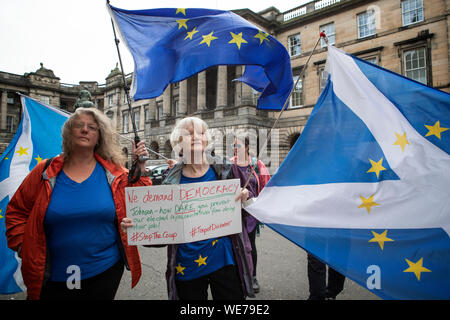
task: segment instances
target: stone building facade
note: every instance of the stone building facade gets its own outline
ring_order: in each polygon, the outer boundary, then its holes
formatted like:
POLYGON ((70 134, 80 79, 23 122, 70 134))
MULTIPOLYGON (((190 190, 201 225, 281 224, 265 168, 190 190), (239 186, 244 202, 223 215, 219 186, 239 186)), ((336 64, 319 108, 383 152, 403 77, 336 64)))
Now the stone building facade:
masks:
MULTIPOLYGON (((319 36, 319 31, 324 30, 331 44, 351 54, 446 92, 450 92, 449 66, 450 62, 450 1, 444 0, 316 0, 284 12, 272 7, 257 13, 247 9, 233 10, 238 14, 273 36, 285 45, 291 56, 294 82, 298 77, 319 36)), ((212 130, 216 154, 230 155, 232 139, 230 133, 237 130, 249 131, 259 137, 255 153, 264 141, 267 130, 272 127, 279 112, 257 110, 256 105, 258 94, 245 84, 232 81, 240 76, 244 70, 242 66, 218 66, 206 70, 183 81, 169 85, 160 97, 132 102, 132 107, 135 118, 139 136, 145 139, 149 148, 171 157, 170 134, 176 122, 189 114, 203 118, 212 130)), ((42 67, 35 72, 22 76, 0 72, 1 109, 0 114, 0 142, 4 142, 16 128, 19 118, 20 103, 14 92, 21 92, 43 101, 70 111, 82 87, 88 87, 95 105, 111 118, 117 131, 123 136, 121 142, 127 154, 131 146, 129 140, 134 136, 120 72, 116 66, 106 78, 106 83, 101 85, 95 82, 82 82, 78 85, 64 85, 51 71, 42 67)), ((316 49, 308 66, 294 91, 287 110, 283 113, 263 161, 271 163, 272 172, 282 160, 300 135, 325 83, 322 75, 327 55, 326 42, 321 42, 316 49)), ((154 162, 162 160, 153 155, 154 162)), ((127 74, 127 81, 131 83, 131 76, 127 74)))

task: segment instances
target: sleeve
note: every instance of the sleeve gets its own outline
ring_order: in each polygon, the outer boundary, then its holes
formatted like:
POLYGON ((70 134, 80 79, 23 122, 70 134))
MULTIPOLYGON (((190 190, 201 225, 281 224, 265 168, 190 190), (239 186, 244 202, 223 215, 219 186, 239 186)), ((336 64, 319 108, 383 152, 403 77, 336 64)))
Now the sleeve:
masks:
POLYGON ((38 186, 42 183, 42 171, 46 161, 41 161, 24 179, 7 206, 5 217, 7 244, 10 249, 17 251, 22 242, 24 232, 27 221, 32 210, 36 199, 42 188, 38 186))

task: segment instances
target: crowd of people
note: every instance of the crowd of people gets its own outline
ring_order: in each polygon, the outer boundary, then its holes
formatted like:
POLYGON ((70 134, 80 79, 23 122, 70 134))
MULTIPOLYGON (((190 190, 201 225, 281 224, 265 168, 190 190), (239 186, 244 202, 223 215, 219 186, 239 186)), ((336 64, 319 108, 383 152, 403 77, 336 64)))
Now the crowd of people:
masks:
MULTIPOLYGON (((6 212, 6 234, 9 248, 17 252, 22 260, 22 276, 27 289, 28 299, 52 300, 61 299, 95 299, 110 300, 114 299, 125 268, 131 271, 132 287, 136 286, 142 273, 138 248, 127 244, 127 230, 133 226, 133 221, 126 216, 124 187, 135 186, 151 186, 151 180, 144 174, 133 184, 128 179, 128 170, 124 168, 125 159, 113 131, 109 118, 96 109, 80 107, 64 124, 62 135, 63 139, 61 155, 40 162, 27 176, 9 203, 6 212), (67 285, 67 269, 74 266, 80 269, 80 285, 74 288, 67 285)), ((167 267, 166 274, 168 298, 186 300, 207 300, 209 287, 213 300, 242 300, 248 297, 254 297, 261 289, 257 276, 257 251, 255 239, 259 231, 259 221, 242 208, 242 233, 188 243, 167 245, 167 267), (208 256, 211 263, 200 264, 196 259, 208 256)), ((169 185, 204 182, 228 179, 240 179, 242 189, 235 201, 243 203, 250 198, 257 197, 270 178, 269 172, 263 163, 250 153, 250 139, 248 135, 237 136, 233 143, 234 156, 230 159, 212 155, 206 150, 211 141, 206 122, 196 117, 187 117, 177 123, 170 137, 173 150, 179 150, 177 159, 170 160, 163 184, 169 185)), ((326 266, 310 254, 308 260, 308 276, 310 283, 310 299, 334 298, 343 289, 344 277, 329 267, 329 286, 326 285, 326 266)), ((133 160, 145 174, 145 163, 138 160, 149 155, 142 140, 137 145, 133 144, 133 160)))

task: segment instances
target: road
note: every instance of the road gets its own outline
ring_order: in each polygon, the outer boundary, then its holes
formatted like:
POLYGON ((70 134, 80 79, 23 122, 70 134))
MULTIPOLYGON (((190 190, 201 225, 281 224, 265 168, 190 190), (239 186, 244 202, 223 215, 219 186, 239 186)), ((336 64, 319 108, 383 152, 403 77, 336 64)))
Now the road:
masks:
MULTIPOLYGON (((259 300, 304 300, 308 298, 309 292, 307 273, 307 256, 305 251, 279 235, 267 227, 263 227, 260 236, 255 239, 258 251, 258 280, 262 290, 255 297, 259 300)), ((125 271, 115 299, 126 300, 167 300, 167 295, 165 278, 166 262, 166 248, 149 248, 139 247, 143 273, 139 284, 132 290, 130 286, 131 277, 129 272, 125 271)), ((366 289, 346 278, 344 290, 336 299, 341 300, 373 300, 379 298, 366 289)), ((11 295, 0 295, 0 300, 17 299, 25 299, 26 295, 22 293, 11 295)))

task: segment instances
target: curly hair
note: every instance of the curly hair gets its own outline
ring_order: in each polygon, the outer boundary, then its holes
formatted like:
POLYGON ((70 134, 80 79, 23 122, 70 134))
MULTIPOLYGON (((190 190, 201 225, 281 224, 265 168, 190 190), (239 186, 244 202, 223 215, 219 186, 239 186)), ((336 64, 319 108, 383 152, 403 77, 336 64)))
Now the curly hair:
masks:
POLYGON ((99 128, 99 136, 97 144, 95 147, 94 151, 103 158, 113 163, 118 166, 123 166, 126 160, 126 159, 121 150, 120 144, 118 142, 115 138, 113 129, 112 128, 111 120, 99 110, 94 108, 86 108, 80 107, 74 112, 64 124, 62 130, 62 154, 65 160, 69 160, 73 152, 73 140, 72 131, 74 122, 78 119, 81 114, 91 115, 94 119, 99 128))

